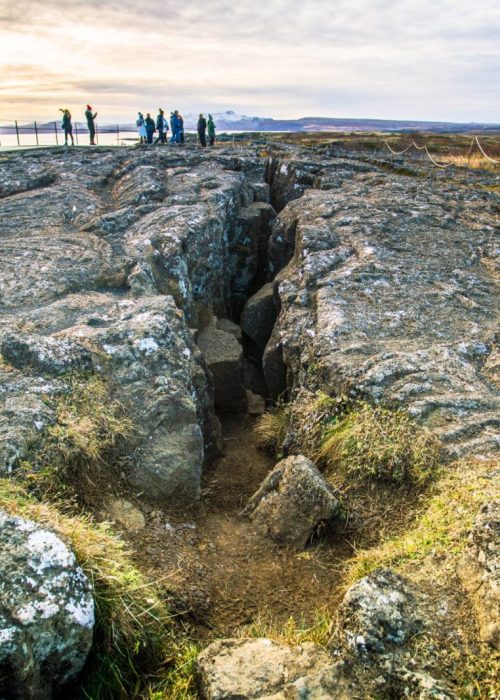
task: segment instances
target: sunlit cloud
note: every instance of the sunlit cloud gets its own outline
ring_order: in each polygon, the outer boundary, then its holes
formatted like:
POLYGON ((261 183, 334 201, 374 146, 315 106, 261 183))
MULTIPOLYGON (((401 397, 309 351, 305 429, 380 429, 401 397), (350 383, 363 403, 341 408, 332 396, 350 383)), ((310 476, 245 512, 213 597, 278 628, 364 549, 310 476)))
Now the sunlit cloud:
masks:
POLYGON ((498 122, 500 6, 497 0, 484 0, 474 4, 464 0, 402 0, 390 3, 385 0, 301 0, 269 0, 262 4, 224 0, 180 2, 171 0, 120 0, 90 0, 76 6, 63 0, 28 1, 21 6, 13 0, 0 0, 0 119, 54 118, 59 107, 68 105, 76 115, 90 101, 104 120, 130 121, 138 109, 146 111, 162 106, 189 111, 231 109, 254 116, 298 117, 307 115, 498 122))

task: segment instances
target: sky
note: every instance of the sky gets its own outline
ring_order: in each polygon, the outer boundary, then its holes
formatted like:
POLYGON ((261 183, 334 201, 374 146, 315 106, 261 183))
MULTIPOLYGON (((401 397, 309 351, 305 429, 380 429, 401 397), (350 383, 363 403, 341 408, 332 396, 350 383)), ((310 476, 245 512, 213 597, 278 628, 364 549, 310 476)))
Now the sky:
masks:
POLYGON ((78 3, 67 0, 0 0, 0 120, 54 119, 60 107, 68 106, 76 118, 88 102, 99 112, 101 121, 133 121, 137 110, 155 112, 159 106, 188 112, 234 110, 241 114, 281 118, 312 116, 493 122, 500 123, 500 2, 496 0, 269 0, 88 0, 78 3))

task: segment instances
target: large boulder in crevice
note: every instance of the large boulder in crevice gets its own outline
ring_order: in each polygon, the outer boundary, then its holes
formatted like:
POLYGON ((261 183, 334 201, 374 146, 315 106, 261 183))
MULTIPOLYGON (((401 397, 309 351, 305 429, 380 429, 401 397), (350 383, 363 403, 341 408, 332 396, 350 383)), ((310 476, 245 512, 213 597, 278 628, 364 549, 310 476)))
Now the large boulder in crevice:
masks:
POLYGON ((246 411, 247 400, 242 381, 242 350, 241 346, 233 334, 220 330, 212 325, 202 330, 198 335, 196 342, 213 377, 214 387, 214 399, 215 407, 221 411, 246 411))
POLYGON ((76 678, 82 669, 91 646, 94 621, 94 604, 91 584, 77 563, 73 554, 55 534, 30 521, 0 511, 0 697, 18 700, 48 700, 68 682, 76 678))
POLYGON ((277 316, 277 310, 274 301, 273 283, 267 283, 246 302, 241 318, 241 326, 243 331, 255 344, 262 354, 263 353, 272 333, 277 316))
POLYGON ((340 515, 341 507, 338 499, 333 489, 325 480, 314 464, 303 455, 289 457, 278 463, 249 501, 242 514, 250 519, 258 532, 282 544, 303 548, 320 523, 330 522, 340 515))

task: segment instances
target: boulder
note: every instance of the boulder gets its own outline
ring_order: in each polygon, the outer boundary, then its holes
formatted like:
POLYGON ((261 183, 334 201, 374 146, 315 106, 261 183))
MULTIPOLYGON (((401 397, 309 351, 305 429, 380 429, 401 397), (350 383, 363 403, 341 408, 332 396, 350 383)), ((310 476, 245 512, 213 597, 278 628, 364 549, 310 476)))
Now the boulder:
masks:
POLYGON ((472 598, 478 619, 480 632, 482 641, 490 644, 496 648, 500 648, 500 502, 490 502, 484 504, 480 509, 469 537, 469 545, 463 557, 459 571, 461 579, 466 589, 472 598))
POLYGON ((277 316, 277 311, 274 303, 273 292, 273 283, 267 283, 246 302, 241 318, 241 326, 243 331, 248 337, 252 339, 261 352, 263 352, 271 336, 277 316))
POLYGON ((63 685, 77 677, 82 669, 91 646, 94 621, 94 604, 91 585, 68 548, 55 534, 30 521, 0 511, 0 696, 22 700, 47 700, 60 690, 63 685))
POLYGON ((320 523, 330 522, 340 514, 341 507, 335 493, 312 462, 303 455, 289 457, 278 463, 249 501, 242 514, 251 520, 257 531, 281 544, 289 545, 299 548, 305 547, 311 536, 320 523))
POLYGON ((401 576, 388 569, 381 568, 353 584, 344 596, 340 609, 341 628, 347 645, 359 654, 374 652, 380 654, 394 646, 401 645, 422 629, 423 623, 417 599, 410 583, 401 576))
POLYGON ((234 335, 212 327, 207 327, 198 334, 197 344, 209 369, 213 376, 214 386, 214 397, 215 407, 221 411, 246 411, 246 396, 242 381, 242 349, 234 335))
POLYGON ((279 700, 299 700, 303 698, 310 700, 323 700, 334 697, 350 697, 338 694, 332 695, 333 685, 333 665, 330 655, 321 647, 312 643, 305 643, 297 647, 293 647, 264 638, 254 639, 226 639, 214 642, 199 654, 196 664, 196 669, 201 696, 205 700, 252 700, 256 699, 279 700))

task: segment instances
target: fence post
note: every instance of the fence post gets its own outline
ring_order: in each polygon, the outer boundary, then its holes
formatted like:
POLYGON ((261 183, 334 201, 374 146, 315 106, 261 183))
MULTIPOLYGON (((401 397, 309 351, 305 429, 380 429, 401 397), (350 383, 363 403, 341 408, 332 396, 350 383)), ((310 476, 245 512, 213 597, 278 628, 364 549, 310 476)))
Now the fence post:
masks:
POLYGON ((18 124, 17 120, 15 120, 15 125, 17 140, 18 147, 20 147, 20 138, 18 124))
POLYGON ((58 145, 58 138, 57 127, 57 123, 58 122, 54 121, 54 127, 56 142, 57 147, 58 145))
POLYGON ((117 141, 117 145, 121 145, 119 144, 120 134, 119 129, 119 125, 117 123, 116 127, 117 141))
POLYGON ((76 143, 77 147, 79 145, 78 140, 78 132, 77 123, 75 120, 75 133, 76 143))
POLYGON ((34 127, 36 139, 36 145, 39 146, 39 141, 38 132, 37 123, 35 120, 34 125, 34 127))

